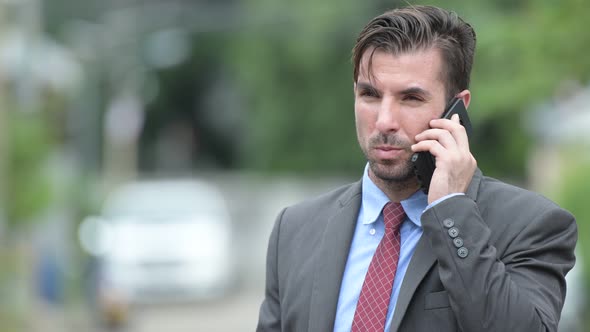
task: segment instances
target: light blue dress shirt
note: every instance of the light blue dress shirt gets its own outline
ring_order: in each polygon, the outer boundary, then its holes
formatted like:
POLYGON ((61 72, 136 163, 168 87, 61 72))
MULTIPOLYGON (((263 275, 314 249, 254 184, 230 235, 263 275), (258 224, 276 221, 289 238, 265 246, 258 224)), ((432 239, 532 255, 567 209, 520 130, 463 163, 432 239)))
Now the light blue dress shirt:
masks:
MULTIPOLYGON (((384 223, 381 211, 389 199, 372 181, 368 175, 368 164, 365 169, 362 181, 362 201, 340 289, 334 328, 335 332, 346 332, 350 331, 361 289, 372 258, 384 234, 384 223)), ((427 196, 419 189, 415 194, 401 202, 407 216, 401 226, 400 232, 401 238, 401 250, 386 320, 385 331, 389 329, 403 279, 417 244, 423 233, 420 218, 423 212, 428 206, 427 196)))

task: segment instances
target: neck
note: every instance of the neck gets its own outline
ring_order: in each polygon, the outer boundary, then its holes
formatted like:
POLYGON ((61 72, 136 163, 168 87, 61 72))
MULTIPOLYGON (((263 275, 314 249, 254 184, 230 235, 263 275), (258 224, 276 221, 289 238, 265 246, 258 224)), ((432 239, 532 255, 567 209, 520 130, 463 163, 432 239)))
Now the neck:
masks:
POLYGON ((369 177, 375 184, 379 189, 381 189, 392 202, 400 202, 408 198, 414 194, 420 187, 418 181, 413 177, 407 179, 403 181, 395 180, 388 180, 380 178, 376 176, 369 170, 369 177))

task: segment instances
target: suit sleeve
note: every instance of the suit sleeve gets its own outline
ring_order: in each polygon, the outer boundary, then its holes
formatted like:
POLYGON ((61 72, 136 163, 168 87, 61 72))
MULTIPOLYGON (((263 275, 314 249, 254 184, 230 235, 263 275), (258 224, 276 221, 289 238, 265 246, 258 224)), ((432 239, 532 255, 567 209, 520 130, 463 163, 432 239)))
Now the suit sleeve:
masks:
POLYGON ((507 221, 507 226, 498 236, 507 244, 501 254, 490 242, 491 232, 481 215, 475 202, 466 196, 454 196, 425 211, 421 219, 424 231, 438 259, 440 279, 448 293, 451 307, 462 331, 556 331, 565 295, 565 275, 573 266, 575 261, 574 250, 577 237, 577 228, 573 215, 551 203, 536 211, 529 211, 531 206, 520 206, 524 216, 519 215, 507 221))
POLYGON ((259 319, 256 331, 259 332, 264 332, 281 331, 281 313, 279 291, 278 268, 278 243, 280 228, 280 223, 285 210, 283 210, 278 216, 270 236, 267 253, 266 270, 266 274, 265 297, 261 306, 259 315, 259 319))

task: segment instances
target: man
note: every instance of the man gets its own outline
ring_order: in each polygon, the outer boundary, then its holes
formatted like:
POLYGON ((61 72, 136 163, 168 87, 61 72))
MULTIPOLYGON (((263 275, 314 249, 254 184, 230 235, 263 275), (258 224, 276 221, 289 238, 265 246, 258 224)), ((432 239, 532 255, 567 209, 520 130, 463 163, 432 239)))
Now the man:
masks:
POLYGON ((354 73, 355 115, 358 141, 368 161, 361 181, 283 210, 278 217, 269 241, 265 298, 261 308, 257 331, 556 331, 566 291, 565 275, 573 267, 577 229, 573 216, 542 196, 483 176, 470 152, 466 132, 456 116, 449 120, 439 119, 448 101, 456 96, 469 106, 471 95, 468 87, 475 46, 475 34, 472 28, 455 14, 435 7, 417 6, 390 11, 373 19, 361 32, 353 51, 354 73), (428 195, 421 191, 410 160, 412 153, 428 150, 437 160, 428 195))

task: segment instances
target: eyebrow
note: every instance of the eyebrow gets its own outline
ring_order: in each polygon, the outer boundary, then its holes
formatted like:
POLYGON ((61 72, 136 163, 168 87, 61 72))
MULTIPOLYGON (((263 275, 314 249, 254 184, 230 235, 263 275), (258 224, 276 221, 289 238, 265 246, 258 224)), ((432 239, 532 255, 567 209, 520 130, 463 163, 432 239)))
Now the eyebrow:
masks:
POLYGON ((425 97, 426 98, 430 98, 432 97, 431 93, 426 90, 419 87, 411 87, 401 91, 400 94, 405 95, 421 95, 425 97))
MULTIPOLYGON (((415 87, 410 87, 400 91, 398 94, 403 95, 420 95, 425 97, 426 98, 431 98, 432 94, 426 90, 422 88, 414 86, 415 87)), ((357 89, 360 90, 367 90, 377 92, 379 92, 379 90, 369 83, 363 82, 358 82, 357 85, 357 89)))
POLYGON ((379 90, 369 83, 363 82, 357 82, 357 86, 356 84, 357 90, 366 90, 375 92, 379 93, 379 90))

